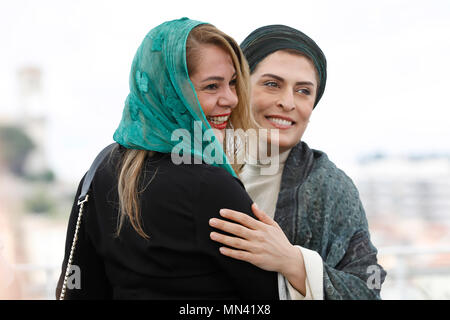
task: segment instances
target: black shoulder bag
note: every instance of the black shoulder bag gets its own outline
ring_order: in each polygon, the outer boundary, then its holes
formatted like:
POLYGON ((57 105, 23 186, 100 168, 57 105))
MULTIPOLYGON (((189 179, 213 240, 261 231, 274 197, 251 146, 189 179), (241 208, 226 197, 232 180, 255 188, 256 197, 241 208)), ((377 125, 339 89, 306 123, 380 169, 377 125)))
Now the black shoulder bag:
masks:
POLYGON ((76 226, 71 248, 64 279, 60 295, 59 300, 64 300, 67 285, 67 281, 72 264, 73 255, 75 250, 79 230, 83 213, 84 204, 88 201, 89 197, 88 193, 93 179, 95 175, 96 170, 106 157, 117 145, 117 143, 112 143, 101 151, 97 156, 93 162, 87 173, 83 182, 82 188, 79 196, 77 205, 79 206, 79 211, 76 226))

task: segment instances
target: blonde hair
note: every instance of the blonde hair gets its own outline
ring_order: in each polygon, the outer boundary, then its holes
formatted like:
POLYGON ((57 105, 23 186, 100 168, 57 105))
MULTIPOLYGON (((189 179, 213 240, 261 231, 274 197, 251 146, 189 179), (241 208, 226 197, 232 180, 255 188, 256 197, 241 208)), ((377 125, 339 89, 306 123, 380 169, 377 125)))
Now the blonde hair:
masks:
MULTIPOLYGON (((235 133, 239 133, 241 128, 245 132, 251 128, 256 128, 257 125, 250 110, 250 74, 247 62, 240 48, 235 40, 215 27, 209 24, 204 24, 198 26, 191 31, 187 40, 186 47, 187 64, 189 75, 194 74, 197 66, 201 58, 200 54, 201 46, 209 44, 215 45, 226 51, 232 59, 236 72, 236 91, 238 98, 238 103, 231 115, 226 129, 234 129, 235 133)), ((223 145, 225 153, 230 159, 236 159, 240 148, 242 149, 245 142, 245 137, 229 137, 225 136, 223 145), (227 142, 233 139, 232 143, 234 146, 231 151, 227 142), (242 141, 240 143, 236 139, 242 141)), ((243 165, 234 161, 230 164, 238 176, 243 166, 243 165)))
MULTIPOLYGON (((231 115, 228 127, 235 130, 240 129, 244 131, 250 128, 254 128, 256 123, 251 115, 249 101, 250 94, 249 81, 249 70, 248 65, 238 45, 232 38, 211 25, 207 24, 203 24, 194 28, 189 34, 186 44, 186 58, 189 75, 193 74, 198 63, 200 63, 200 53, 201 45, 208 44, 216 45, 222 48, 231 56, 236 72, 236 91, 238 98, 238 103, 231 115)), ((119 170, 118 188, 119 202, 119 217, 116 235, 118 237, 124 222, 127 218, 136 232, 145 239, 149 239, 149 236, 144 231, 141 217, 139 201, 139 195, 146 189, 141 186, 141 172, 147 157, 151 155, 151 151, 131 149, 126 149, 123 155, 119 170)), ((234 162, 231 164, 237 175, 241 171, 242 165, 234 162)), ((224 143, 224 150, 228 157, 231 155, 226 147, 227 143, 224 143)), ((237 154, 238 148, 234 147, 234 154, 237 154)))

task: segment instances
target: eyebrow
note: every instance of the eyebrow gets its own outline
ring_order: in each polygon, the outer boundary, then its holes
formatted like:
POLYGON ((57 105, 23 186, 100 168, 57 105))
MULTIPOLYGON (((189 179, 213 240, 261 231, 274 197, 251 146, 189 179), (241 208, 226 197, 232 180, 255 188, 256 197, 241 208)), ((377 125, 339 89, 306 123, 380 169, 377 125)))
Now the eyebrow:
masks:
MULTIPOLYGON (((222 77, 216 76, 211 76, 201 81, 203 84, 203 82, 212 81, 222 81, 226 80, 222 77)), ((232 77, 233 80, 237 75, 235 72, 232 77)))
MULTIPOLYGON (((270 77, 282 82, 286 81, 285 80, 279 76, 273 74, 267 73, 268 74, 263 74, 262 77, 270 77)), ((297 84, 295 85, 309 85, 314 87, 314 83, 313 83, 309 81, 300 81, 295 83, 297 84)))

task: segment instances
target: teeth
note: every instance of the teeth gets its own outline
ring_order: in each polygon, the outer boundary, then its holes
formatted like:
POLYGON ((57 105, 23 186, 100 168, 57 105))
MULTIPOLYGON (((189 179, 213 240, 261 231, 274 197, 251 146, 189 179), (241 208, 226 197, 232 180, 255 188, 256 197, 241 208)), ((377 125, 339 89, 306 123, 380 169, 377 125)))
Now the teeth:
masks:
POLYGON ((229 116, 221 116, 219 117, 209 116, 208 119, 215 124, 220 124, 228 120, 229 116))
POLYGON ((289 126, 293 124, 291 121, 285 120, 284 119, 268 117, 268 120, 277 124, 289 126))

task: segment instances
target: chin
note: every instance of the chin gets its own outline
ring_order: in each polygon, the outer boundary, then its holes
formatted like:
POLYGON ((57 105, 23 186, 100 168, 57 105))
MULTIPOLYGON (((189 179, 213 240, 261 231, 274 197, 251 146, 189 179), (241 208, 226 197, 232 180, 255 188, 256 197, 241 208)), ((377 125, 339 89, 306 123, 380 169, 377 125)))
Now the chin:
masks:
POLYGON ((279 148, 282 149, 286 150, 291 148, 295 146, 300 140, 301 139, 296 139, 292 137, 291 139, 291 137, 287 139, 282 139, 285 137, 281 137, 281 139, 279 139, 279 148))
POLYGON ((280 154, 292 148, 294 145, 287 145, 283 146, 279 146, 279 152, 280 154))

